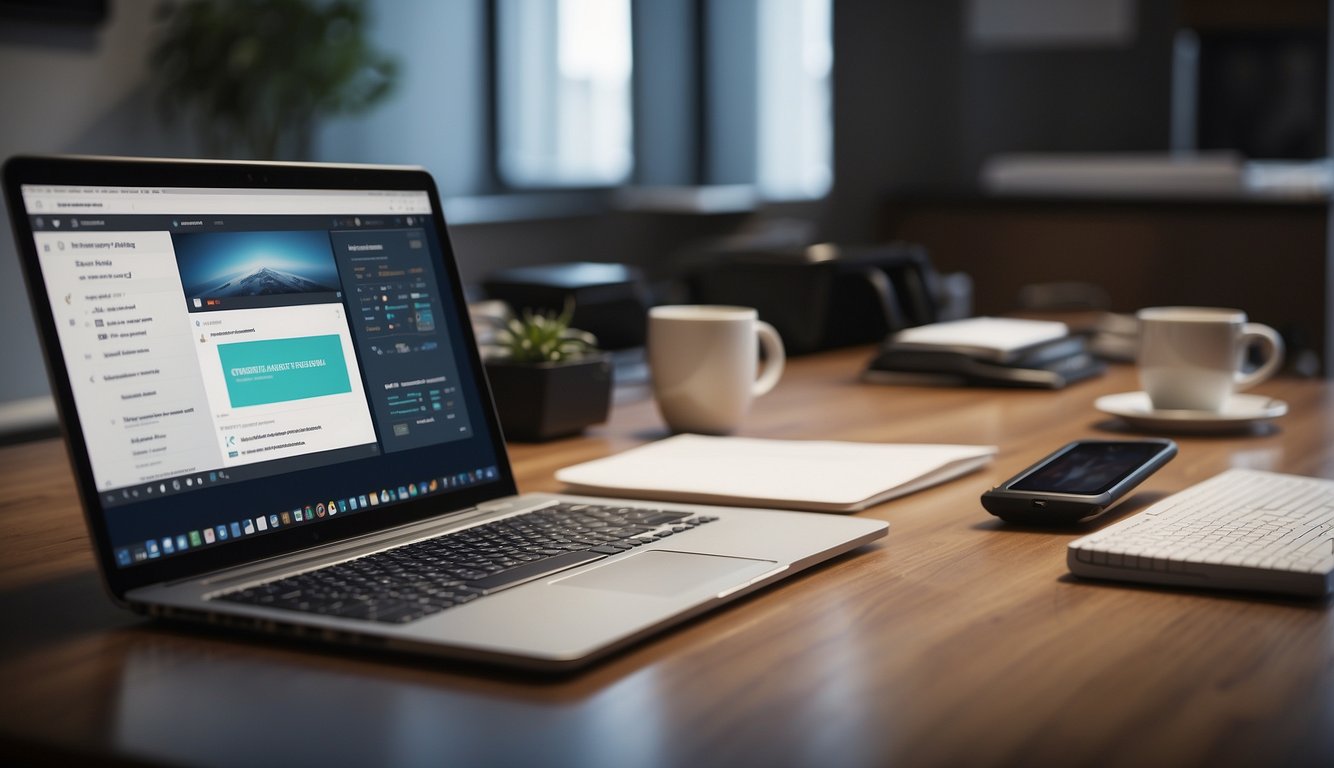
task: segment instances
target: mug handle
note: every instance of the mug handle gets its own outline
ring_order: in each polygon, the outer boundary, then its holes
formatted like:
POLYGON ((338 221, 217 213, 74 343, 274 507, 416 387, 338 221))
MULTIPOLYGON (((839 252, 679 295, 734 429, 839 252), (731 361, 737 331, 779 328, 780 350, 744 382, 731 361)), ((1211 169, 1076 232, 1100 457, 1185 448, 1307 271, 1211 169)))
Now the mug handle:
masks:
POLYGON ((780 336, 773 326, 763 321, 756 320, 755 326, 761 346, 765 353, 766 359, 763 373, 755 382, 752 389, 752 395, 757 397, 770 391, 778 382, 783 372, 785 365, 785 349, 780 336))
POLYGON ((1235 380, 1237 390, 1246 389, 1267 379, 1275 373, 1283 359, 1284 347, 1282 339, 1276 331, 1265 325, 1254 323, 1248 323, 1244 325, 1240 341, 1243 350, 1248 348, 1252 342, 1258 342, 1265 350, 1265 361, 1255 370, 1249 373, 1237 372, 1235 380))

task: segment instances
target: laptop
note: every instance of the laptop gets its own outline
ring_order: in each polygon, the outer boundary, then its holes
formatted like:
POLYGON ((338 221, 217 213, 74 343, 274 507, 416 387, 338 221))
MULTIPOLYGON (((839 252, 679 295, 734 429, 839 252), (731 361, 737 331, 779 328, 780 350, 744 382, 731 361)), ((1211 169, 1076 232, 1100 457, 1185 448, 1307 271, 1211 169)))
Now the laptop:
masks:
POLYGON ((20 156, 4 164, 4 186, 19 252, 95 554, 113 600, 138 612, 318 640, 543 670, 575 669, 668 627, 886 535, 883 521, 804 513, 518 493, 471 327, 439 197, 430 175, 419 168, 20 156))

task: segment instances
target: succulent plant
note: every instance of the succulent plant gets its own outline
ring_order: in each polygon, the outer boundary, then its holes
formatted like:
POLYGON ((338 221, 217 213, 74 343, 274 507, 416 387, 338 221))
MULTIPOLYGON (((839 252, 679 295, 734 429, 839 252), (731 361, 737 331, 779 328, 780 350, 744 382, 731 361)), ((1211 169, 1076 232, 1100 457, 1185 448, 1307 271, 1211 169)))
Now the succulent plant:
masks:
POLYGON ((569 326, 574 310, 573 303, 567 303, 562 312, 536 312, 531 309, 524 309, 520 317, 509 320, 496 336, 495 342, 502 351, 500 359, 509 362, 525 364, 562 362, 578 358, 597 350, 597 341, 593 335, 569 326))

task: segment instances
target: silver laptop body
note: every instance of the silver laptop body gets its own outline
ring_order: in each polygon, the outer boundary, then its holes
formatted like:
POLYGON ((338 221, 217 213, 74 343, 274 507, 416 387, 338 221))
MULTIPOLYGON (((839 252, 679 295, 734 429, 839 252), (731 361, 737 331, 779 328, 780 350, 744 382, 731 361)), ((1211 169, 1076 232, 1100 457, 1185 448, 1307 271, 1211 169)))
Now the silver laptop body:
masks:
POLYGON ((549 670, 577 668, 664 628, 886 535, 887 523, 855 517, 517 493, 473 336, 437 192, 427 172, 414 168, 33 157, 6 162, 4 190, 99 568, 115 601, 142 612, 334 642, 549 670), (394 623, 234 601, 236 596, 331 566, 482 527, 563 503, 562 509, 647 508, 634 544, 526 566, 523 574, 457 605, 394 623))

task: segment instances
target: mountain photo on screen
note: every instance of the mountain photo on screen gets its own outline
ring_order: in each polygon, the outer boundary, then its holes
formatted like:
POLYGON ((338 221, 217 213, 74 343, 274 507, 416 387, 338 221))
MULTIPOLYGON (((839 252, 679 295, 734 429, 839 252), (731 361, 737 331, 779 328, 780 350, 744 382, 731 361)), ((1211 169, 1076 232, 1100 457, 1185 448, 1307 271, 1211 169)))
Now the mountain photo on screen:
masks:
POLYGON ((334 293, 340 283, 327 231, 225 232, 174 233, 172 237, 187 299, 218 299, 310 293, 334 293))

